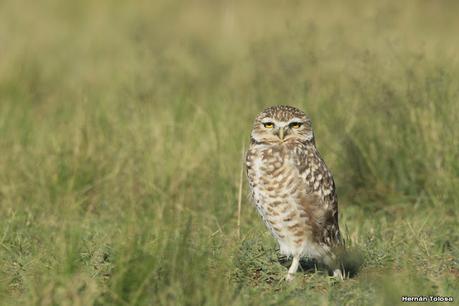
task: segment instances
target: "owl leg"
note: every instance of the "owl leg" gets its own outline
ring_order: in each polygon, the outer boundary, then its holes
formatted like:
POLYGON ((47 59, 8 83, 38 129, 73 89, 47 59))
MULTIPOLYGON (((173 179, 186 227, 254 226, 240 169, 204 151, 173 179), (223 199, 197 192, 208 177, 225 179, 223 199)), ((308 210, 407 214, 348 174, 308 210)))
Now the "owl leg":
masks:
POLYGON ((292 263, 288 271, 286 278, 287 281, 292 281, 294 278, 293 274, 297 272, 299 264, 300 258, 300 256, 299 255, 295 255, 293 258, 292 263))

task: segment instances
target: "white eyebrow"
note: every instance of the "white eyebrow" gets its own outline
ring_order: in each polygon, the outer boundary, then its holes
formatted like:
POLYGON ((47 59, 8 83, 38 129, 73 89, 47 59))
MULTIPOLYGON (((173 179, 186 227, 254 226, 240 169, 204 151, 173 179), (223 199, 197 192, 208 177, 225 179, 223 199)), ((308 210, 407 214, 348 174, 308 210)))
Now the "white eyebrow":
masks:
POLYGON ((293 122, 303 122, 303 119, 296 117, 289 120, 289 121, 282 125, 281 123, 285 123, 284 122, 271 118, 265 118, 261 120, 261 123, 264 124, 270 122, 274 123, 277 126, 284 126, 288 125, 293 122))
POLYGON ((288 125, 289 124, 293 122, 303 122, 303 120, 299 118, 292 118, 292 119, 288 121, 288 125))

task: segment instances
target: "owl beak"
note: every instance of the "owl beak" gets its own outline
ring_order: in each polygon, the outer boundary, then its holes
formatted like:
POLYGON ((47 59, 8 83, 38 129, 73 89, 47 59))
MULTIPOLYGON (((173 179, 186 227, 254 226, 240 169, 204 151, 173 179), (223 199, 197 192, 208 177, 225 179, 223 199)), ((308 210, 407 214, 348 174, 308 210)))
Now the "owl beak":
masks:
POLYGON ((285 135, 285 131, 284 128, 279 128, 278 133, 278 137, 281 139, 279 140, 284 140, 285 135))

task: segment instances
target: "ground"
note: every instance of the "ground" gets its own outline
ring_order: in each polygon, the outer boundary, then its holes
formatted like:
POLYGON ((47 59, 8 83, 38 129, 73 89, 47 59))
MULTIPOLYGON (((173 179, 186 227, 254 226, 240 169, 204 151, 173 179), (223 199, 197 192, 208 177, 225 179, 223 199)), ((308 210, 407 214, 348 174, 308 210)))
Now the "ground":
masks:
POLYGON ((459 297, 459 150, 459 84, 457 3, 450 1, 363 1, 329 2, 215 1, 43 1, 37 2, 1 1, 0 11, 0 305, 397 305, 403 296, 434 295, 459 297), (279 255, 278 248, 248 199, 246 179, 242 182, 241 213, 238 227, 238 206, 242 153, 247 146, 253 118, 268 105, 289 104, 303 109, 312 119, 319 150, 336 178, 340 207, 340 226, 353 256, 348 256, 354 276, 338 283, 305 259, 293 283, 282 281, 289 261, 279 255))

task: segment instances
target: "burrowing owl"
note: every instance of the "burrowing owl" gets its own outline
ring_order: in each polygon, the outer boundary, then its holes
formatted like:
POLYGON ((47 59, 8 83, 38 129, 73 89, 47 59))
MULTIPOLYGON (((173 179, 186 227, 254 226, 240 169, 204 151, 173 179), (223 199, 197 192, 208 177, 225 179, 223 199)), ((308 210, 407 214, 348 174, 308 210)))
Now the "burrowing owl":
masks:
POLYGON ((281 253, 294 258, 288 271, 287 280, 291 280, 299 265, 299 260, 303 256, 315 259, 325 264, 333 271, 334 275, 342 279, 342 274, 336 259, 335 250, 343 245, 338 224, 338 206, 333 177, 321 157, 316 147, 310 119, 299 109, 288 106, 274 106, 266 109, 256 117, 251 134, 251 143, 246 155, 247 174, 253 201, 268 228, 279 243, 281 253))

